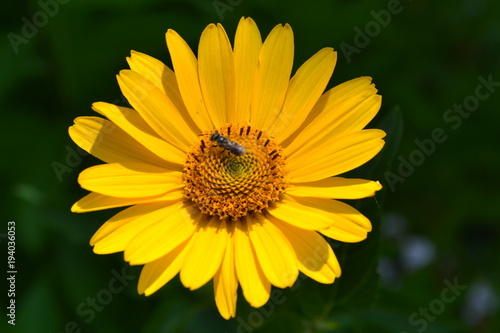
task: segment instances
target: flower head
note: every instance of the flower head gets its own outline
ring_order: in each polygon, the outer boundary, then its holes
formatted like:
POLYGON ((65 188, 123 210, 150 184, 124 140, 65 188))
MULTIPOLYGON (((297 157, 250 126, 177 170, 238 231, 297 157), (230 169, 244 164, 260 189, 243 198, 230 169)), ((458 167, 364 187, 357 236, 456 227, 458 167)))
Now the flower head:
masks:
POLYGON ((103 117, 78 117, 69 131, 71 138, 83 149, 106 163, 83 170, 78 179, 81 186, 91 192, 71 207, 75 213, 130 206, 108 220, 89 241, 97 254, 106 254, 124 251, 125 260, 132 265, 144 265, 138 285, 139 294, 151 295, 179 273, 182 284, 193 291, 213 279, 216 306, 225 319, 235 316, 238 285, 248 303, 255 307, 263 306, 269 298, 272 285, 282 288, 292 286, 300 272, 321 283, 331 283, 342 274, 337 260, 324 236, 345 242, 357 242, 365 239, 371 228, 370 221, 355 209, 337 199, 356 199, 371 196, 382 187, 378 182, 337 176, 365 163, 381 150, 385 133, 376 129, 364 129, 380 108, 381 98, 368 76, 354 79, 324 92, 336 63, 336 53, 330 47, 320 50, 302 65, 290 79, 294 50, 292 30, 288 24, 275 26, 263 43, 258 29, 253 20, 241 18, 232 47, 223 26, 211 24, 202 32, 197 58, 186 43, 175 31, 169 30, 166 36, 174 71, 152 57, 133 51, 128 61, 131 70, 122 70, 118 76, 120 88, 133 109, 100 102, 94 104, 93 109, 103 117))

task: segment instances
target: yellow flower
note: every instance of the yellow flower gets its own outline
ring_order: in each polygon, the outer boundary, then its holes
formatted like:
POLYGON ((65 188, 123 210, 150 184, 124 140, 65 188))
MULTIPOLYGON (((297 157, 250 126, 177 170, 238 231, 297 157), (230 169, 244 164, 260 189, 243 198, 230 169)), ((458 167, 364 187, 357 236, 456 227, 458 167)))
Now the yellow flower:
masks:
POLYGON ((238 285, 251 306, 260 307, 269 300, 272 285, 281 288, 293 286, 300 272, 321 283, 331 283, 342 274, 337 259, 323 235, 346 243, 364 240, 371 229, 371 222, 353 207, 335 199, 355 199, 373 196, 382 186, 377 182, 361 179, 349 179, 336 176, 363 165, 381 150, 385 133, 377 129, 363 129, 380 109, 381 99, 369 77, 362 77, 343 83, 323 93, 335 67, 337 55, 330 47, 322 49, 305 62, 290 79, 294 49, 292 29, 288 24, 275 26, 263 43, 257 25, 249 18, 242 18, 238 26, 233 48, 222 25, 211 24, 202 32, 197 58, 183 39, 173 29, 165 33, 174 71, 152 57, 133 51, 128 61, 131 69, 121 71, 117 78, 120 88, 133 109, 100 102, 93 104, 93 110, 105 117, 78 117, 69 130, 71 138, 83 149, 105 162, 82 171, 78 180, 83 188, 92 192, 72 206, 72 212, 86 212, 118 207, 130 206, 109 219, 89 241, 98 255, 123 251, 125 259, 132 265, 144 265, 138 285, 139 294, 151 295, 179 273, 182 284, 193 291, 213 279, 216 306, 225 319, 235 316, 238 285))

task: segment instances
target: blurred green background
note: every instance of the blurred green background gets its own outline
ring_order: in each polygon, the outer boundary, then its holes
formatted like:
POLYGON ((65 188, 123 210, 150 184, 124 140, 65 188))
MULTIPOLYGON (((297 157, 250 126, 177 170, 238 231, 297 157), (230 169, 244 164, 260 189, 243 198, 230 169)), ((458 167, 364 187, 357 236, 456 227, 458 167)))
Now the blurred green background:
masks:
MULTIPOLYGON (((0 231, 2 253, 6 253, 7 221, 16 222, 16 326, 7 325, 7 316, 2 317, 2 332, 406 332, 499 332, 498 312, 500 289, 499 248, 500 201, 499 106, 500 88, 500 2, 483 0, 441 1, 268 1, 264 0, 176 1, 161 0, 125 1, 42 0, 5 3, 1 15, 1 63, 0 96, 2 102, 0 184, 2 191, 2 227, 0 231), (87 241, 113 211, 76 215, 69 212, 71 205, 86 193, 75 182, 80 171, 99 162, 91 156, 79 156, 66 131, 76 116, 93 115, 89 105, 97 100, 124 104, 114 75, 127 66, 125 59, 133 48, 170 64, 163 34, 172 27, 195 49, 204 26, 212 22, 222 22, 232 40, 237 23, 243 15, 255 19, 264 37, 278 23, 291 23, 295 37, 295 68, 322 47, 331 46, 339 52, 338 62, 329 87, 365 74, 372 77, 383 98, 382 110, 370 127, 382 127, 388 132, 387 145, 382 154, 367 166, 351 174, 381 180, 385 189, 374 198, 353 203, 373 220, 374 230, 364 243, 350 245, 331 243, 342 262, 343 276, 332 285, 324 286, 302 278, 293 289, 277 290, 276 300, 256 311, 239 296, 237 318, 226 322, 216 311, 211 284, 193 293, 182 287, 177 277, 152 297, 137 296, 136 287, 140 268, 126 266, 121 255, 95 256, 87 241), (110 292, 109 281, 125 273, 119 292, 110 292)), ((8 286, 2 278, 2 296, 6 297, 8 286)))

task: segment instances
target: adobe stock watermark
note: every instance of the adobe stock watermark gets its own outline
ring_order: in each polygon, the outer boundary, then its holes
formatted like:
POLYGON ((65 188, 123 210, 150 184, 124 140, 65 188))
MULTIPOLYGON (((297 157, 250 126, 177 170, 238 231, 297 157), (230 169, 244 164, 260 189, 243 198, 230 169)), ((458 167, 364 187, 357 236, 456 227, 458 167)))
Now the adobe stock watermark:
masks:
POLYGON ((59 182, 62 183, 63 179, 63 175, 66 173, 71 173, 74 169, 80 165, 83 160, 83 157, 90 154, 78 147, 76 149, 69 145, 65 146, 66 153, 64 163, 58 161, 54 161, 50 164, 59 182))
MULTIPOLYGON (((83 158, 82 157, 89 155, 89 153, 77 147, 76 149, 71 145, 66 145, 65 149, 66 153, 64 161, 62 162, 54 160, 51 164, 51 166, 59 182, 63 182, 63 175, 72 173, 82 162, 83 158)), ((149 78, 144 76, 141 84, 136 85, 132 90, 132 95, 139 100, 146 100, 148 97, 148 91, 151 90, 158 89, 153 82, 147 79, 149 78)), ((92 148, 96 147, 101 144, 103 140, 107 140, 118 126, 111 121, 105 124, 98 132, 92 145, 92 148)), ((117 105, 128 105, 128 101, 124 95, 112 101, 110 104, 117 105)), ((123 113, 123 117, 127 118, 128 110, 123 113)))
POLYGON ((374 18, 364 25, 363 29, 357 26, 353 28, 355 35, 353 39, 353 44, 342 42, 339 46, 347 62, 350 64, 352 55, 361 53, 362 49, 366 48, 370 43, 372 39, 376 37, 381 33, 382 29, 387 27, 391 23, 393 16, 401 13, 404 8, 400 1, 401 0, 389 0, 385 9, 379 10, 380 11, 371 10, 370 15, 374 18))
MULTIPOLYGON (((410 325, 416 329, 416 332, 421 333, 427 328, 429 324, 435 321, 439 315, 443 313, 446 308, 446 305, 455 301, 469 286, 458 284, 458 278, 454 278, 453 282, 448 281, 447 279, 443 281, 446 287, 442 289, 439 297, 432 300, 424 307, 419 307, 418 311, 413 312, 408 319, 410 325)), ((399 333, 410 333, 407 331, 402 331, 399 333)))
MULTIPOLYGON (((82 149, 78 147, 74 148, 74 145, 66 145, 65 148, 66 154, 63 162, 55 160, 51 162, 51 166, 59 182, 62 183, 63 181, 63 176, 66 174, 71 174, 82 162, 84 157, 89 155, 89 153, 82 149)), ((100 144, 105 138, 105 136, 110 134, 114 131, 117 126, 110 122, 103 126, 100 130, 93 145, 94 147, 100 144)), ((116 104, 126 101, 125 97, 122 97, 113 101, 112 104, 116 104)))
POLYGON ((215 0, 211 2, 214 9, 217 13, 221 22, 222 21, 224 20, 224 13, 228 11, 232 12, 236 6, 240 5, 243 1, 244 0, 223 0, 225 1, 219 0, 215 0))
MULTIPOLYGON (((89 155, 89 153, 78 147, 74 148, 70 145, 66 145, 65 149, 66 153, 64 163, 58 161, 54 161, 50 164, 59 182, 62 183, 64 174, 69 174, 82 163, 84 157, 89 155)), ((101 143, 105 136, 111 133, 115 130, 116 126, 113 123, 109 122, 104 126, 102 127, 97 135, 93 146, 97 146, 101 143)))
MULTIPOLYGON (((110 270, 112 276, 108 282, 106 288, 100 289, 94 297, 88 297, 76 307, 76 314, 83 319, 85 323, 89 324, 96 318, 96 314, 102 312, 105 308, 105 307, 111 303, 115 295, 121 293, 130 282, 137 277, 134 275, 127 275, 125 265, 120 272, 114 269, 110 270)), ((65 323, 64 329, 57 333, 82 333, 83 331, 76 321, 72 320, 65 323)))
POLYGON ((23 24, 19 35, 13 32, 8 32, 7 37, 15 53, 18 54, 20 45, 26 44, 35 37, 36 37, 40 29, 46 26, 51 18, 55 17, 58 13, 61 5, 67 4, 71 0, 39 0, 37 3, 40 10, 36 11, 30 19, 24 15, 20 20, 23 24))
MULTIPOLYGON (((420 140, 416 138, 414 141, 416 148, 410 152, 408 156, 399 155, 397 159, 398 163, 396 172, 386 171, 384 175, 385 182, 392 193, 394 192, 398 183, 402 183, 414 173, 417 167, 421 166, 426 160, 430 156, 435 153, 438 145, 443 143, 448 139, 447 130, 441 127, 435 127, 428 137, 420 140)), ((495 91, 497 87, 500 87, 500 82, 494 82, 491 74, 486 78, 480 75, 476 78, 479 82, 475 88, 474 93, 465 97, 461 103, 454 103, 452 107, 444 111, 442 118, 445 124, 448 124, 452 130, 456 130, 460 128, 464 119, 468 119, 474 111, 478 109, 481 101, 487 100, 495 91)))

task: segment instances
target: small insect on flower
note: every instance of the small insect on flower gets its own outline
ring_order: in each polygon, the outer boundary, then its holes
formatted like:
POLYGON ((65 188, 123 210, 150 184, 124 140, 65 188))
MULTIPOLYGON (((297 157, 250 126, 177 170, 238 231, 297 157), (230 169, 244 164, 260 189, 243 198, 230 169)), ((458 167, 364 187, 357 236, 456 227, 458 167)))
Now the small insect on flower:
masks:
POLYGON ((241 145, 235 142, 230 140, 222 135, 216 132, 211 135, 210 140, 218 145, 218 146, 228 150, 232 153, 237 156, 242 155, 246 153, 246 149, 241 145))

